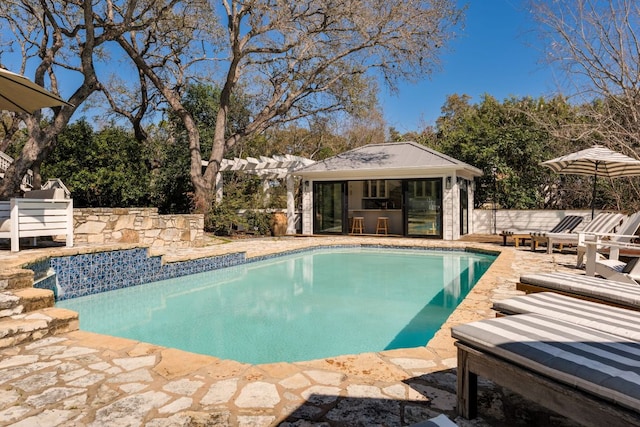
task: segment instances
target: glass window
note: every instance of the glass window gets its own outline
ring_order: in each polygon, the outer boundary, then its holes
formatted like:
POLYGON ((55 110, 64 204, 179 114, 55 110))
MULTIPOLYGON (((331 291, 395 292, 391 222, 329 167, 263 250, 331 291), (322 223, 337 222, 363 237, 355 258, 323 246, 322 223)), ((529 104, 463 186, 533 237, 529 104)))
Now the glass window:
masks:
POLYGON ((388 198, 387 185, 386 180, 370 180, 364 181, 363 196, 365 198, 388 198))

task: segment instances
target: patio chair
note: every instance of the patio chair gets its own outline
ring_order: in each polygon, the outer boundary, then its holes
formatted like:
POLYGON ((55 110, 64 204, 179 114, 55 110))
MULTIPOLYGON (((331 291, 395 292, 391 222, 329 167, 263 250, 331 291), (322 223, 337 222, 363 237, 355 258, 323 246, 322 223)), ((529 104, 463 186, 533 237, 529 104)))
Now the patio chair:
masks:
POLYGON ((504 315, 526 314, 530 313, 542 315, 547 317, 561 320, 595 329, 612 334, 635 340, 640 342, 640 312, 584 300, 552 292, 541 292, 520 296, 513 297, 493 302, 493 309, 497 312, 497 316, 504 315))
MULTIPOLYGON (((535 251, 539 244, 545 244, 547 248, 547 253, 552 253, 554 245, 558 245, 561 251, 564 245, 576 246, 579 242, 579 237, 578 233, 573 232, 569 233, 537 233, 531 235, 531 250, 535 251)), ((599 213, 596 217, 585 226, 580 232, 585 234, 585 236, 595 233, 611 233, 615 231, 617 227, 621 225, 626 216, 619 213, 599 213)))
MULTIPOLYGON (((531 238, 531 234, 540 233, 545 232, 541 230, 528 230, 516 229, 514 230, 503 230, 500 234, 503 238, 503 246, 506 246, 508 237, 514 239, 514 246, 518 248, 521 243, 524 244, 527 240, 531 238)), ((572 215, 568 215, 563 218, 552 228, 547 232, 552 233, 571 232, 582 222, 583 218, 582 216, 572 215)))
POLYGON ((462 417, 470 419, 477 417, 478 387, 478 376, 488 379, 584 426, 640 426, 640 366, 637 362, 637 356, 640 352, 640 342, 561 320, 533 314, 520 314, 454 326, 451 331, 452 337, 457 340, 457 410, 462 417))
POLYGON ((633 310, 640 311, 640 286, 633 284, 584 275, 561 272, 553 272, 549 273, 539 273, 522 275, 515 289, 528 293, 547 292, 553 292, 577 298, 633 310))
POLYGON ((73 200, 64 198, 64 192, 60 189, 50 189, 48 190, 35 190, 26 193, 24 198, 13 198, 8 201, 0 201, 0 238, 10 239, 10 247, 12 252, 18 252, 21 238, 32 238, 32 243, 35 247, 37 237, 52 236, 65 236, 67 247, 73 247, 73 200))
MULTIPOLYGON (((617 260, 620 254, 620 250, 619 243, 632 243, 640 238, 637 234, 640 227, 640 211, 633 214, 624 220, 617 233, 596 233, 598 232, 588 233, 583 231, 579 233, 579 240, 577 248, 577 261, 576 268, 582 268, 584 256, 586 252, 586 240, 594 240, 598 245, 598 253, 608 253, 610 259, 617 260)), ((640 256, 640 251, 636 251, 637 256, 640 256)))
POLYGON ((640 283, 640 258, 636 257, 631 258, 627 263, 618 259, 604 259, 595 261, 594 273, 604 278, 610 280, 637 285, 640 283))

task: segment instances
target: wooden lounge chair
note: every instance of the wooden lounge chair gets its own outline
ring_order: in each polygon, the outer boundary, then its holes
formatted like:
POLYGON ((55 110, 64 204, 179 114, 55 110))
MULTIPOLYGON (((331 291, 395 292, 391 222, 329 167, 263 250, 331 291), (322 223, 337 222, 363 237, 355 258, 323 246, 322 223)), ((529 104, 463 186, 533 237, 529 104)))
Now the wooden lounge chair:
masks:
POLYGON ((517 393, 555 412, 586 426, 640 426, 640 365, 637 358, 640 353, 640 342, 628 339, 564 321, 533 314, 522 314, 474 322, 453 327, 452 334, 458 349, 457 389, 458 413, 465 418, 475 418, 477 414, 477 377, 481 376, 517 393))
POLYGON ((626 262, 616 259, 610 259, 596 260, 595 262, 594 273, 606 279, 636 285, 640 284, 640 258, 635 257, 626 262))
POLYGON ((617 335, 640 342, 640 312, 607 305, 551 292, 542 292, 509 298, 494 302, 493 309, 500 315, 528 314, 532 313, 588 327, 615 335, 617 335))
MULTIPOLYGON (((579 269, 583 264, 584 256, 586 252, 586 241, 595 241, 598 245, 598 252, 609 255, 609 259, 617 260, 620 254, 620 244, 626 244, 635 242, 640 238, 637 234, 640 228, 640 211, 629 216, 622 224, 616 233, 579 233, 579 240, 577 248, 577 263, 576 265, 579 269)), ((640 247, 634 251, 636 256, 640 256, 640 247)))
MULTIPOLYGON (((540 244, 546 245, 548 254, 552 253, 554 245, 558 245, 561 251, 564 245, 577 246, 579 242, 579 237, 578 233, 573 232, 571 233, 537 233, 531 235, 531 250, 535 251, 540 244)), ((600 213, 580 231, 586 236, 596 233, 611 233, 615 232, 616 228, 620 226, 626 217, 625 215, 617 213, 600 213)))
POLYGON ((640 311, 640 286, 636 284, 631 284, 578 274, 558 272, 522 275, 516 285, 517 289, 528 293, 545 292, 549 291, 577 298, 624 308, 640 311))
POLYGON ((640 284, 640 245, 636 243, 615 241, 607 242, 602 242, 597 240, 584 243, 586 247, 585 252, 586 257, 585 272, 587 276, 593 276, 598 275, 610 280, 636 285, 640 284), (600 254, 606 248, 609 253, 609 258, 604 260, 600 254), (619 259, 623 255, 630 261, 624 261, 619 259))
MULTIPOLYGON (((515 247, 519 247, 521 244, 525 244, 527 240, 531 238, 531 234, 540 233, 544 232, 541 230, 503 230, 500 234, 503 238, 503 246, 507 246, 507 239, 509 238, 513 239, 515 247)), ((582 216, 572 215, 568 215, 563 218, 552 228, 547 232, 552 233, 571 232, 582 222, 583 218, 582 216)))

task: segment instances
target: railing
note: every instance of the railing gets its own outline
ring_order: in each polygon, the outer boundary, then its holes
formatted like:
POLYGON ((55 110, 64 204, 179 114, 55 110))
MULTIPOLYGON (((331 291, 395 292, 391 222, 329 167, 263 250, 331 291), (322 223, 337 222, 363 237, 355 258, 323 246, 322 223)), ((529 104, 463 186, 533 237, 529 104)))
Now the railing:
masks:
MULTIPOLYGON (((13 162, 13 158, 0 150, 0 178, 4 178, 4 173, 10 166, 13 162)), ((29 169, 22 179, 21 188, 24 192, 32 188, 33 188, 33 172, 29 169)))

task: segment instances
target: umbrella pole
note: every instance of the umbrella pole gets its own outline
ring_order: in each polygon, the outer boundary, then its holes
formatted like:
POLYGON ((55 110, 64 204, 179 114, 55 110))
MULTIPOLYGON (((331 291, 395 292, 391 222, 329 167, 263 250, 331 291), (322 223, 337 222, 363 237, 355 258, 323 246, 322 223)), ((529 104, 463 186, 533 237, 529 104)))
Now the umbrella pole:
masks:
POLYGON ((598 164, 596 161, 595 166, 595 170, 593 178, 593 184, 592 205, 592 221, 594 218, 595 204, 596 198, 596 194, 597 176, 598 164))

